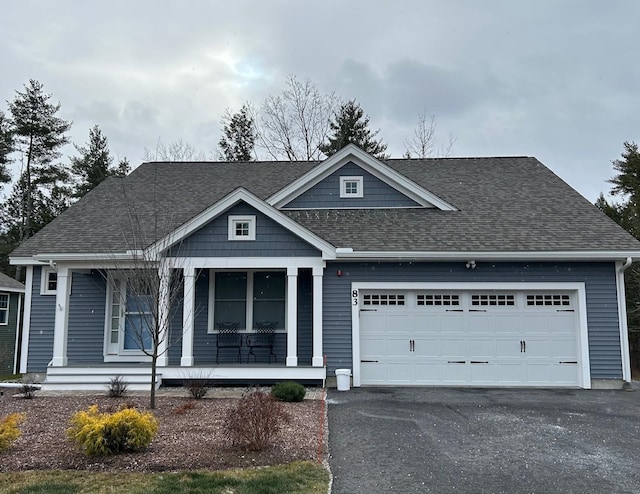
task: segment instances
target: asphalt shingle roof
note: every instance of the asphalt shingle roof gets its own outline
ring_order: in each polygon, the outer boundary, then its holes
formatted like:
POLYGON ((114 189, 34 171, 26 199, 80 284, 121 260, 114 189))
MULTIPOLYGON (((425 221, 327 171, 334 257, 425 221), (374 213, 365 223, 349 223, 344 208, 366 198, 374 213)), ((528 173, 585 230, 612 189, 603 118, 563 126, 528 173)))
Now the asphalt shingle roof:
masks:
POLYGON ((5 274, 0 273, 0 289, 11 290, 24 290, 25 286, 21 283, 5 274))
MULTIPOLYGON (((533 157, 501 157, 497 158, 458 158, 411 160, 386 160, 389 166, 456 207, 459 211, 442 211, 433 209, 329 210, 284 211, 288 216, 337 247, 350 247, 357 251, 503 251, 640 251, 640 243, 533 157)), ((318 162, 182 163, 144 163, 125 178, 110 178, 12 253, 16 257, 45 253, 96 253, 121 252, 133 247, 145 246, 195 216, 240 186, 262 199, 266 199, 314 167, 318 162), (135 246, 131 238, 144 239, 135 246)))

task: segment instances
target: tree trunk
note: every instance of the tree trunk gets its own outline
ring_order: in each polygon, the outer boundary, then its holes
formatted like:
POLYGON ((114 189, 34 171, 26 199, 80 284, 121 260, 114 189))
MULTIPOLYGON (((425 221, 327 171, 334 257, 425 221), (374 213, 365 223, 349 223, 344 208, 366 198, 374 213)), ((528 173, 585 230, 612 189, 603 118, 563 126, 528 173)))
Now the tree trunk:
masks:
POLYGON ((157 357, 158 359, 157 351, 157 347, 153 353, 151 363, 151 380, 150 397, 150 401, 149 405, 150 409, 156 409, 156 391, 155 387, 157 370, 157 357))

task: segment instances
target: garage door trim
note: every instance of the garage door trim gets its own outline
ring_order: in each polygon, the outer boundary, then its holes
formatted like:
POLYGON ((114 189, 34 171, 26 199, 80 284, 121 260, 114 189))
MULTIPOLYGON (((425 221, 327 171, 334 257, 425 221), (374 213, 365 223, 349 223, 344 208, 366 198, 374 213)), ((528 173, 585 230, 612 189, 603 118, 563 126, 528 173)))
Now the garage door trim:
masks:
POLYGON ((368 290, 449 290, 464 291, 501 290, 537 292, 548 291, 567 291, 575 292, 578 331, 577 338, 580 361, 578 372, 579 386, 586 389, 591 389, 586 302, 586 289, 584 283, 576 282, 546 282, 542 283, 486 282, 474 283, 462 282, 354 282, 351 285, 353 372, 353 385, 357 387, 361 386, 360 361, 360 309, 364 308, 361 293, 368 290))

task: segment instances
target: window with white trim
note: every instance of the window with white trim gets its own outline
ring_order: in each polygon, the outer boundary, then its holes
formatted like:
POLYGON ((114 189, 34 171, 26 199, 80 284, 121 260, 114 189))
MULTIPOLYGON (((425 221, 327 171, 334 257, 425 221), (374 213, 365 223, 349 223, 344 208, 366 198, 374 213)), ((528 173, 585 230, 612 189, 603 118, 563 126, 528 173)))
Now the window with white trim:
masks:
POLYGON ((41 275, 41 284, 40 295, 55 295, 57 290, 57 272, 52 269, 48 267, 43 267, 41 275))
POLYGON ((0 325, 8 325, 9 303, 9 293, 0 293, 0 325))
POLYGON ((209 314, 208 333, 215 333, 219 324, 226 323, 237 324, 239 331, 252 331, 258 323, 273 323, 276 329, 284 330, 285 326, 286 296, 286 276, 284 271, 211 271, 210 277, 209 304, 209 314))
POLYGON ((364 194, 363 187, 363 176, 340 176, 340 198, 362 198, 364 194))
POLYGON ((136 356, 144 355, 143 349, 152 350, 152 333, 155 328, 155 313, 153 305, 156 299, 144 286, 144 282, 138 283, 127 278, 114 276, 109 278, 107 294, 108 300, 108 308, 106 333, 107 345, 107 354, 115 356, 136 356))
POLYGON ((228 240, 255 240, 256 230, 256 217, 253 215, 229 215, 228 220, 228 240))

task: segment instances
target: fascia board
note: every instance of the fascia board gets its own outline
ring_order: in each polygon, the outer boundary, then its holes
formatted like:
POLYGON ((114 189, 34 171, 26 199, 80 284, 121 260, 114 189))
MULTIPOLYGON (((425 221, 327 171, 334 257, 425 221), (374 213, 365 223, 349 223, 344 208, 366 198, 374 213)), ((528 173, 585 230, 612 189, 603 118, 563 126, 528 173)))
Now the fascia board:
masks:
POLYGON ((372 251, 350 251, 346 248, 336 248, 336 260, 404 260, 469 261, 492 261, 521 260, 534 261, 538 260, 587 261, 617 260, 629 258, 640 259, 640 251, 527 251, 515 252, 511 251, 501 252, 477 252, 471 251, 465 252, 459 251, 455 252, 394 252, 372 251))
POLYGON ((324 258, 333 259, 335 255, 333 246, 297 223, 273 207, 243 188, 238 188, 222 199, 182 225, 168 235, 153 244, 146 251, 152 257, 158 255, 164 250, 174 245, 221 214, 226 210, 241 201, 245 202, 321 251, 324 258))
POLYGON ((25 289, 24 288, 20 288, 10 287, 0 286, 0 292, 7 292, 20 293, 24 293, 25 291, 25 289))
POLYGON ((306 191, 350 161, 353 161, 368 172, 397 189, 423 206, 434 206, 442 210, 454 211, 456 208, 407 178, 384 163, 352 144, 349 144, 341 150, 267 199, 267 203, 277 208, 281 207, 306 191))

